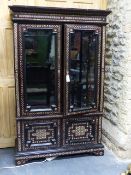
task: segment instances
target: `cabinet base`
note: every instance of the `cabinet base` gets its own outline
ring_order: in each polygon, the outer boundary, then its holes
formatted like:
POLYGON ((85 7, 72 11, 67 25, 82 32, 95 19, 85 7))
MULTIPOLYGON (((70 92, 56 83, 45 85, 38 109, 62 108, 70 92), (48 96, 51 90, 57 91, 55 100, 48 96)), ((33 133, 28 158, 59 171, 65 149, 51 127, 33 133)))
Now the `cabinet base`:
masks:
POLYGON ((96 145, 95 145, 91 147, 80 148, 80 147, 76 149, 77 148, 72 149, 74 148, 67 148, 69 149, 64 148, 55 150, 41 151, 43 150, 38 151, 23 152, 18 152, 16 155, 16 165, 21 165, 31 162, 35 160, 41 159, 45 159, 51 157, 65 156, 78 154, 82 154, 87 153, 87 155, 90 154, 88 155, 103 156, 104 154, 104 146, 102 144, 98 144, 96 145))

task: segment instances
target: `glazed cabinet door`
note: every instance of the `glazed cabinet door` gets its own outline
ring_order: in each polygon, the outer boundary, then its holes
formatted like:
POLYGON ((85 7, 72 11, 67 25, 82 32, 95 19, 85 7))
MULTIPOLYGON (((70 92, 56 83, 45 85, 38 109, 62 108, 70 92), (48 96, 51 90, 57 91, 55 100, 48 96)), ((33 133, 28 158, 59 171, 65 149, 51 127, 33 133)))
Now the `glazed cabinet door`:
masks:
POLYGON ((93 25, 80 25, 67 24, 65 27, 65 78, 65 100, 66 106, 65 110, 67 115, 74 114, 90 112, 93 112, 99 110, 99 100, 100 82, 101 50, 101 27, 93 25))
POLYGON ((60 81, 61 73, 61 57, 60 59, 61 51, 61 25, 27 24, 18 24, 19 37, 18 44, 18 58, 17 58, 19 70, 18 75, 19 82, 19 87, 18 91, 20 96, 20 105, 21 115, 24 116, 48 115, 52 115, 61 114, 61 108, 60 104, 61 98, 61 85, 60 81))

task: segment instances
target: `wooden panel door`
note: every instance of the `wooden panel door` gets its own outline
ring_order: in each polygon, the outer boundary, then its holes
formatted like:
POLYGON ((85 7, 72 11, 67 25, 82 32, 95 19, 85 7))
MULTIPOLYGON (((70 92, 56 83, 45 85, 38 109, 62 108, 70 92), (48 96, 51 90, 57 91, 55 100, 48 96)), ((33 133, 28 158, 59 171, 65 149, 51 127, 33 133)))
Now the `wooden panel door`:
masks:
POLYGON ((0 148, 9 147, 14 146, 15 142, 16 133, 15 130, 15 104, 15 92, 14 67, 14 56, 13 51, 14 53, 13 42, 13 29, 9 13, 8 5, 8 1, 6 0, 2 0, 0 3, 0 51, 0 148))

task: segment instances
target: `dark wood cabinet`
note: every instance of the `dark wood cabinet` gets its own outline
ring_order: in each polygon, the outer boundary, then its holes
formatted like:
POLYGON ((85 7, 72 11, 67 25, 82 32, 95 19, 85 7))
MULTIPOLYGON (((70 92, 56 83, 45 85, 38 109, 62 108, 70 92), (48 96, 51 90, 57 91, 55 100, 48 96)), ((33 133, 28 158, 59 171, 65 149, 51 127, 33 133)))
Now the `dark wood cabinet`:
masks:
POLYGON ((12 13, 14 28, 15 63, 16 91, 17 113, 16 119, 17 125, 17 134, 16 147, 17 145, 16 162, 17 165, 23 164, 33 159, 55 156, 76 154, 85 153, 91 153, 95 155, 104 155, 103 146, 101 143, 101 124, 103 113, 103 90, 104 68, 105 40, 105 35, 106 17, 111 11, 97 10, 88 10, 56 8, 31 7, 23 6, 10 6, 12 13))

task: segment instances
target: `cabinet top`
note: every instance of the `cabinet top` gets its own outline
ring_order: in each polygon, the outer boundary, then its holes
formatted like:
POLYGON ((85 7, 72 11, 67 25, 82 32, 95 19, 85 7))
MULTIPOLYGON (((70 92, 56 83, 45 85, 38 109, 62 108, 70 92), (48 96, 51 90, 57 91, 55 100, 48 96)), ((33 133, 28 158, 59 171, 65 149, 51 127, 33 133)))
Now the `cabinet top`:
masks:
POLYGON ((13 13, 13 21, 17 22, 20 21, 29 22, 29 21, 45 22, 43 21, 50 22, 60 22, 85 23, 97 23, 105 25, 107 24, 106 21, 106 16, 110 14, 112 12, 108 10, 84 9, 66 8, 47 7, 28 6, 24 6, 16 5, 14 6, 9 6, 9 7, 13 13))
POLYGON ((23 6, 19 5, 15 5, 13 6, 9 6, 10 9, 14 12, 32 13, 36 13, 51 14, 51 13, 55 14, 59 14, 74 15, 82 15, 93 16, 91 15, 96 16, 106 16, 110 14, 112 12, 109 10, 105 10, 89 9, 84 9, 72 8, 68 8, 46 7, 30 6, 23 6))

